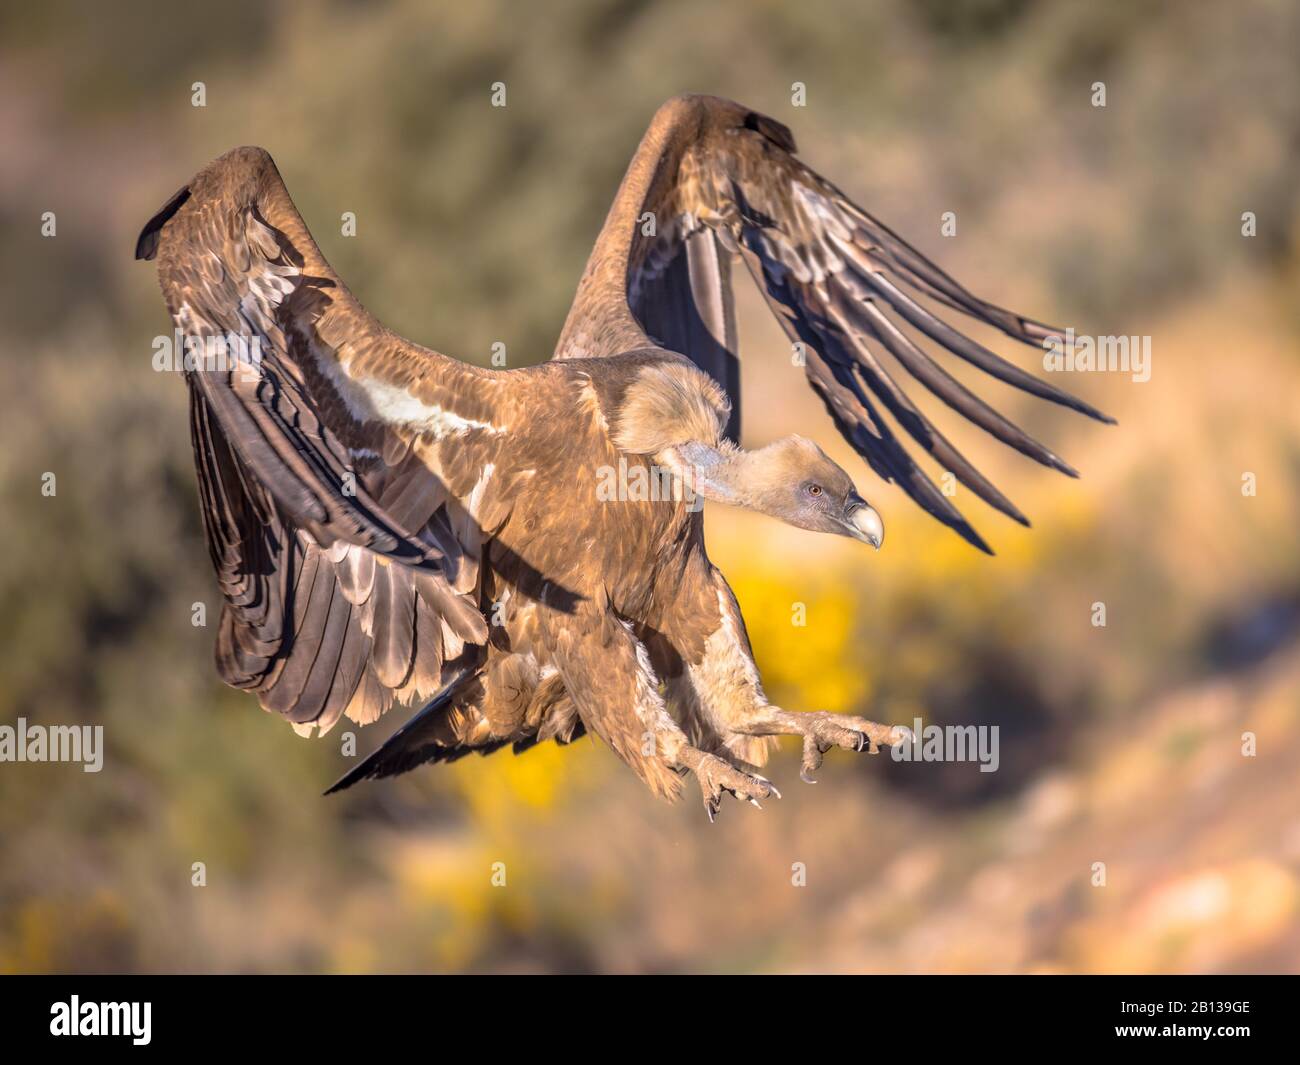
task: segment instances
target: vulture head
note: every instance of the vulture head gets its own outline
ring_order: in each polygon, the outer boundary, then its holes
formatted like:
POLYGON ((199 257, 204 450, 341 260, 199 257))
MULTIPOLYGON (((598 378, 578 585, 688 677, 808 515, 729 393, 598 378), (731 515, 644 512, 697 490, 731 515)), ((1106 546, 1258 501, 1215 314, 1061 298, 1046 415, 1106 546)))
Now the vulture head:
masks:
POLYGON ((724 391, 709 375, 676 361, 659 360, 642 367, 626 392, 617 413, 614 439, 618 446, 629 453, 653 456, 655 463, 671 470, 691 491, 704 498, 761 512, 802 529, 851 537, 879 548, 884 537, 881 516, 858 494, 850 476, 812 441, 795 434, 749 452, 721 438, 732 407, 724 391))
POLYGON ((665 456, 697 493, 707 499, 749 508, 805 530, 848 536, 879 548, 883 540, 883 524, 878 513, 860 496, 848 474, 813 442, 798 435, 786 437, 756 451, 746 451, 725 443, 718 446, 693 441, 675 447, 665 456))

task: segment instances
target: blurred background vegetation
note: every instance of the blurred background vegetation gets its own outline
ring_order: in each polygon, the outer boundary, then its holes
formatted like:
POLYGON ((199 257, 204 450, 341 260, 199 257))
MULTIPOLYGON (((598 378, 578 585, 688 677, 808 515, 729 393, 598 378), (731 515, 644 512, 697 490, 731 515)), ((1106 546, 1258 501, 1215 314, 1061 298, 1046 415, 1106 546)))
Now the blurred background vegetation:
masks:
MULTIPOLYGON (((0 564, 0 722, 104 724, 106 767, 0 765, 0 971, 724 970, 1071 971, 1300 969, 1300 312, 1300 60, 1300 8, 1283 0, 1233 4, 984 0, 859 3, 261 3, 230 0, 208 14, 167 3, 5 5, 0 16, 0 334, 3 518, 0 564), (1083 471, 1068 482, 959 429, 952 435, 1037 522, 1030 533, 965 500, 999 557, 979 557, 854 459, 788 366, 785 341, 752 292, 742 293, 748 443, 802 430, 850 467, 891 531, 879 556, 731 512, 709 511, 709 551, 735 584, 772 698, 790 708, 859 711, 881 720, 1000 724, 1001 771, 831 756, 817 788, 799 785, 793 749, 771 768, 786 796, 759 812, 732 804, 711 827, 694 803, 665 807, 593 741, 457 763, 323 800, 319 793, 344 766, 337 735, 307 743, 215 678, 209 629, 191 627, 191 604, 216 600, 196 507, 182 382, 151 370, 152 338, 171 331, 150 267, 130 259, 137 227, 200 165, 238 143, 266 146, 326 255, 372 311, 398 332, 476 362, 501 340, 515 366, 547 357, 618 179, 656 105, 681 90, 730 95, 793 126, 805 158, 988 299, 1088 333, 1153 336, 1152 380, 1093 374, 1067 384, 1120 419, 1110 430, 985 385, 983 389, 1083 471), (943 211, 958 213, 957 237, 939 237, 943 211), (487 106, 495 81, 507 83, 508 107, 487 106), (57 238, 41 238, 42 212, 56 212, 57 238), (340 236, 342 212, 357 213, 357 237, 340 236), (40 495, 42 472, 58 474, 57 497, 40 495), (190 106, 192 82, 206 83, 207 107, 190 106), (792 82, 807 84, 807 107, 791 107, 792 82), (206 863, 207 887, 191 887, 192 863, 206 863), (1244 731, 1258 735, 1258 756, 1241 756, 1244 731), (1091 626, 1092 603, 1107 604, 1107 627, 1091 626), (1257 215, 1258 236, 1242 237, 1242 212, 1257 215), (1092 887, 1092 863, 1106 862, 1107 887, 1092 887), (806 864, 807 887, 791 886, 792 862, 806 864), (1095 81, 1106 82, 1107 107, 1090 106, 1095 81), (507 886, 490 885, 493 862, 506 863, 507 886)), ((400 711, 358 737, 363 751, 398 724, 400 711)))

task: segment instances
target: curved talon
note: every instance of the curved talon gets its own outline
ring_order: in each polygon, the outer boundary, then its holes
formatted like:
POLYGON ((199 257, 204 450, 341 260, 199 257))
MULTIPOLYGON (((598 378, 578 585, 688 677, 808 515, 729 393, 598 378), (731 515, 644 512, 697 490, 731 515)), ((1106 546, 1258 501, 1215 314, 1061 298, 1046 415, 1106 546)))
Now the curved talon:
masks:
POLYGON ((818 769, 822 763, 823 748, 816 738, 810 733, 805 735, 800 777, 806 782, 816 783, 809 775, 818 769))
POLYGON ((706 813, 711 823, 715 823, 717 815, 720 811, 723 796, 728 795, 762 809, 762 804, 757 800, 779 793, 766 778, 746 772, 727 761, 716 756, 692 749, 688 752, 686 764, 696 775, 702 794, 706 813))

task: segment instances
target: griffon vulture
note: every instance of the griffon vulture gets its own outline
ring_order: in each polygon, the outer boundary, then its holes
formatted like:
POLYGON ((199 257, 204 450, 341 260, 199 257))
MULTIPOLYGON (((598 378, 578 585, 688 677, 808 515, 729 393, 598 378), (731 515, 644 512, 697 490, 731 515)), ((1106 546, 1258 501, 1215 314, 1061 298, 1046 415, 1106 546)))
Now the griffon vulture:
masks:
POLYGON ((502 371, 469 365, 396 336, 369 314, 322 257, 266 150, 239 147, 204 167, 143 228, 135 255, 157 260, 162 293, 178 328, 203 356, 187 373, 192 436, 206 537, 224 601, 215 651, 219 674, 306 733, 329 730, 343 716, 369 724, 395 702, 426 705, 330 790, 473 752, 597 734, 658 796, 677 797, 685 771, 694 772, 711 819, 724 791, 756 803, 777 790, 757 773, 778 735, 802 736, 805 778, 831 747, 859 750, 902 740, 906 732, 850 716, 783 710, 766 699, 734 594, 706 555, 698 497, 749 508, 801 528, 881 544, 883 524, 846 472, 807 439, 791 436, 750 452, 736 446, 739 372, 731 289, 732 262, 741 259, 792 339, 803 344, 807 378, 845 437, 877 473, 980 549, 987 545, 922 471, 881 412, 985 502, 1022 523, 1025 516, 951 445, 903 391, 897 367, 968 420, 1036 461, 1074 475, 1064 462, 957 382, 913 337, 918 333, 1001 381, 1104 421, 1100 412, 980 346, 916 296, 1037 345, 1053 330, 980 300, 800 161, 786 126, 727 100, 695 95, 673 98, 657 112, 628 169, 594 248, 551 362, 502 371), (620 465, 670 477, 680 491, 623 501, 598 498, 599 477, 620 465))

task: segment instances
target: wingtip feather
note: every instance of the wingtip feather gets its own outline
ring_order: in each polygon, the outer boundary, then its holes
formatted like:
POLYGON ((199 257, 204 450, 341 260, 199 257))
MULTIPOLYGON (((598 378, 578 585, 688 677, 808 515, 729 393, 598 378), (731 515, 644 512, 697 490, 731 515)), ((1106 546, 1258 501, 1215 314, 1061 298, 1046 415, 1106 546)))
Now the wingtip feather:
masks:
POLYGON ((1051 454, 1049 463, 1050 467, 1073 479, 1079 479, 1080 475, 1077 469, 1055 455, 1051 454))
POLYGON ((963 522, 962 526, 954 526, 955 531, 974 547, 990 557, 995 557, 996 553, 991 547, 969 524, 963 522))

